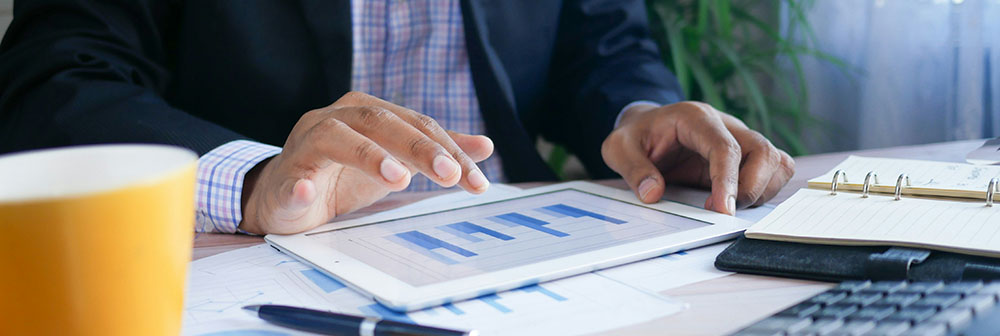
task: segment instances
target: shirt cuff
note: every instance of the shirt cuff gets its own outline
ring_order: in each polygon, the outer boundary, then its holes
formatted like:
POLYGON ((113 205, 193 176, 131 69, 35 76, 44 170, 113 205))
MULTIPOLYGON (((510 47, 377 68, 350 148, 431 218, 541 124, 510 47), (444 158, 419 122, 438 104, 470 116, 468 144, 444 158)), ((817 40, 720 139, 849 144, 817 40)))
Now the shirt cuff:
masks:
POLYGON ((244 176, 260 162, 279 153, 281 148, 256 142, 244 140, 235 140, 215 148, 198 159, 196 203, 197 207, 195 232, 209 232, 232 233, 238 232, 238 226, 242 219, 241 199, 244 176))
POLYGON ((623 116, 624 112, 631 108, 635 106, 644 106, 658 107, 663 106, 657 102, 646 100, 641 100, 630 103, 621 109, 618 115, 615 120, 613 129, 617 129, 623 116))

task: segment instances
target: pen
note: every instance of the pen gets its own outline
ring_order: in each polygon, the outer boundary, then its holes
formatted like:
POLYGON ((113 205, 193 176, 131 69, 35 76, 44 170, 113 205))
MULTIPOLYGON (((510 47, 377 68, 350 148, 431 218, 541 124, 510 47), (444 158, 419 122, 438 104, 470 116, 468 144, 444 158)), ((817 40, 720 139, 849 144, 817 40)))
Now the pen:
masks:
POLYGON ((413 335, 436 336, 477 336, 479 331, 463 331, 439 328, 381 319, 382 318, 349 315, 281 305, 249 305, 242 308, 252 314, 270 323, 294 329, 328 335, 355 335, 366 336, 413 335))

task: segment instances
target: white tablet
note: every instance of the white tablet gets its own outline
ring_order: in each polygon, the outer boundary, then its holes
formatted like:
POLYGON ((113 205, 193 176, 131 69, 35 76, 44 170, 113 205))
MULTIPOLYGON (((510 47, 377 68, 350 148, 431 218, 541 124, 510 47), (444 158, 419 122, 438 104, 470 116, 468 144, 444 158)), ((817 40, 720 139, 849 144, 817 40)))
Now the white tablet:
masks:
POLYGON ((291 235, 269 235, 264 237, 272 246, 309 264, 394 310, 408 311, 476 297, 679 251, 733 238, 751 223, 737 218, 678 203, 663 201, 656 204, 643 204, 629 191, 583 182, 570 182, 527 190, 511 196, 478 199, 462 204, 453 204, 447 209, 427 209, 423 213, 400 218, 378 218, 374 216, 329 224, 301 234, 291 235))

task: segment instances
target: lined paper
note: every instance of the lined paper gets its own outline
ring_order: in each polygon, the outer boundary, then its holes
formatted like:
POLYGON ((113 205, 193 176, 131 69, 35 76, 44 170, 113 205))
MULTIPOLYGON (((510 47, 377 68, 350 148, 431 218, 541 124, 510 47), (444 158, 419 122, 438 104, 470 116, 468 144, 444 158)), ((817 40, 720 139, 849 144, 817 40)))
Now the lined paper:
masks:
POLYGON ((987 207, 983 201, 948 200, 937 200, 917 198, 904 198, 898 201, 891 196, 873 194, 868 198, 862 198, 858 193, 839 193, 833 196, 826 190, 802 189, 745 232, 748 238, 842 245, 895 245, 934 249, 969 254, 1000 257, 1000 206, 987 207))
POLYGON ((958 163, 917 160, 897 159, 851 156, 825 174, 807 181, 811 188, 829 189, 834 172, 841 169, 845 172, 848 182, 839 184, 838 189, 861 190, 865 177, 870 170, 878 175, 879 183, 873 185, 872 192, 893 193, 898 176, 904 173, 909 176, 911 185, 903 190, 903 194, 972 198, 985 199, 989 181, 993 178, 1000 178, 1000 166, 987 166, 958 163))

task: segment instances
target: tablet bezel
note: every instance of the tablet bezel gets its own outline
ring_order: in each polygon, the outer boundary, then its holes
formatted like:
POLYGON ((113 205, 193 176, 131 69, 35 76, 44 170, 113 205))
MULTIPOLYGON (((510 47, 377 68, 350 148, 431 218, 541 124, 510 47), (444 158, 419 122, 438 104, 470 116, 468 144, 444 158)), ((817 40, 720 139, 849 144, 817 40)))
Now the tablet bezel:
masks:
POLYGON ((629 191, 581 181, 556 184, 525 190, 514 195, 501 195, 497 197, 483 197, 460 203, 429 207, 417 213, 386 216, 376 215, 323 225, 307 232, 293 235, 268 235, 264 238, 270 245, 321 271, 393 310, 405 312, 481 296, 658 256, 734 238, 752 223, 738 218, 670 201, 662 201, 655 204, 643 204, 629 191), (657 210, 705 222, 710 225, 679 232, 510 268, 416 287, 392 276, 306 236, 308 234, 352 227, 390 220, 546 193, 563 189, 574 189, 657 210))

